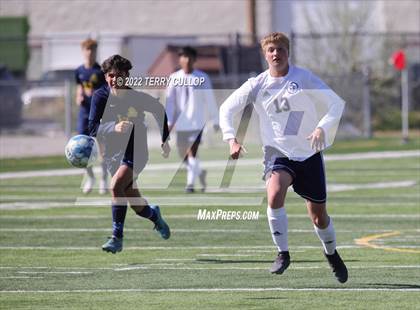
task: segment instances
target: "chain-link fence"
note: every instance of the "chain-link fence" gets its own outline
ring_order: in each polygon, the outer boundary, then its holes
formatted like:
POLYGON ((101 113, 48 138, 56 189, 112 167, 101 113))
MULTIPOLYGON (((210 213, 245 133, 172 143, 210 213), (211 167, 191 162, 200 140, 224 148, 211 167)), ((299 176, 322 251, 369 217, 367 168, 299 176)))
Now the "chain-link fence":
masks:
MULTIPOLYGON (((370 137, 375 130, 399 129, 401 125, 401 86, 400 74, 387 62, 393 51, 404 47, 408 59, 410 96, 410 128, 420 128, 420 33, 403 34, 372 34, 366 33, 344 34, 301 34, 291 33, 291 61, 297 65, 308 68, 317 74, 346 101, 346 107, 338 136, 361 136, 370 137)), ((69 137, 75 131, 78 109, 75 103, 75 86, 73 69, 66 66, 64 74, 36 80, 14 79, 5 67, 0 80, 1 111, 0 124, 2 134, 11 133, 69 137)), ((217 104, 221 104, 228 94, 238 87, 251 76, 255 76, 266 67, 263 56, 259 51, 259 47, 251 37, 235 34, 225 35, 169 37, 165 36, 126 36, 119 41, 118 51, 123 55, 134 57, 143 69, 136 74, 146 75, 146 69, 152 66, 153 62, 160 61, 159 56, 167 45, 181 46, 187 44, 199 47, 208 47, 214 49, 213 58, 206 58, 208 64, 217 64, 209 72, 216 90, 217 104), (153 47, 153 52, 148 51, 147 62, 140 57, 142 51, 153 47)), ((29 42, 36 42, 31 49, 32 60, 30 66, 31 70, 45 68, 42 49, 55 44, 49 36, 46 44, 40 44, 44 38, 31 38, 29 42)), ((79 41, 73 37, 67 42, 65 37, 59 37, 60 46, 71 44, 71 53, 80 52, 79 41)), ((164 87, 151 92, 165 102, 164 87)), ((56 69, 48 73, 58 74, 56 69)), ((102 59, 110 56, 102 54, 102 59)))
POLYGON ((390 63, 391 56, 398 50, 404 50, 407 60, 408 80, 410 109, 409 118, 410 128, 420 129, 420 33, 378 33, 357 32, 353 33, 292 33, 292 58, 295 63, 311 69, 322 77, 347 103, 343 121, 355 128, 354 132, 359 132, 368 138, 372 130, 397 130, 401 128, 401 74, 390 63))

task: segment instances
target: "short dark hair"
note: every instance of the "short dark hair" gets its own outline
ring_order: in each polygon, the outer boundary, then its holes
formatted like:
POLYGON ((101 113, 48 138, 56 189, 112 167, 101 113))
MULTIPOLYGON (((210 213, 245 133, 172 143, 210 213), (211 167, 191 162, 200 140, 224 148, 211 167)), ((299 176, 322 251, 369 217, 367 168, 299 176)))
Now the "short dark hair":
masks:
POLYGON ((119 55, 113 55, 105 60, 102 64, 102 70, 105 74, 113 70, 114 70, 118 72, 128 72, 131 68, 132 70, 132 65, 130 61, 127 59, 119 55))
POLYGON ((182 56, 191 57, 195 59, 197 58, 197 50, 190 46, 185 46, 181 48, 180 48, 178 52, 178 56, 182 56))

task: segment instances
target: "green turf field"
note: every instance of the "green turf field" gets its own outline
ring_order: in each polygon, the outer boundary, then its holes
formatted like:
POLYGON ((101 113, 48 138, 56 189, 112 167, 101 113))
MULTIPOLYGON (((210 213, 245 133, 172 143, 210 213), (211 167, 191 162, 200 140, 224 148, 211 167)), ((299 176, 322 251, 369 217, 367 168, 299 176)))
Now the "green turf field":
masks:
POLYGON ((144 172, 139 182, 149 200, 160 205, 173 233, 170 240, 164 242, 152 229, 151 223, 128 212, 126 224, 124 251, 115 255, 103 253, 100 248, 110 234, 111 216, 106 196, 98 196, 96 191, 85 197, 80 193, 81 175, 45 176, 0 179, 0 303, 2 309, 198 309, 307 309, 311 308, 366 309, 417 309, 420 295, 420 160, 418 156, 389 158, 334 160, 326 162, 329 187, 329 211, 334 220, 340 252, 349 269, 349 281, 343 285, 335 280, 321 252, 321 246, 306 215, 304 201, 292 192, 288 194, 286 206, 289 217, 289 235, 292 264, 282 276, 271 275, 268 270, 276 254, 266 222, 264 195, 260 159, 246 158, 245 165, 238 165, 229 190, 220 190, 219 186, 224 167, 223 162, 207 162, 211 187, 209 193, 188 195, 182 193, 182 171, 174 181, 171 177, 176 171, 178 165, 156 166, 144 172), (231 211, 259 211, 259 218, 252 220, 197 220, 199 209, 231 211))

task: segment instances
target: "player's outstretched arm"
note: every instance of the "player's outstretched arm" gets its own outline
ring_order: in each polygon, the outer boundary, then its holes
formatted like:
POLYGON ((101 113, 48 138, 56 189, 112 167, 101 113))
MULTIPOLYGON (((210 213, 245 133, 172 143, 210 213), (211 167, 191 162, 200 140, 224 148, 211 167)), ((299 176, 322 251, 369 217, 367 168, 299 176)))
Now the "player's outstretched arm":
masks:
POLYGON ((78 84, 77 83, 76 90, 76 104, 79 106, 81 106, 83 101, 84 100, 83 89, 82 85, 78 84))
POLYGON ((164 158, 168 158, 171 150, 170 146, 168 141, 165 141, 165 142, 161 144, 161 150, 162 148, 161 154, 164 158))
POLYGON ((136 93, 137 98, 136 99, 143 110, 148 112, 152 114, 158 124, 159 130, 160 128, 162 147, 162 154, 165 158, 169 154, 170 148, 168 143, 169 137, 169 133, 168 118, 165 109, 158 99, 151 96, 145 93, 136 93))
POLYGON ((246 152, 245 148, 241 144, 237 142, 236 138, 234 138, 227 141, 229 142, 230 150, 230 154, 231 158, 236 160, 237 159, 241 156, 242 153, 246 153, 246 152))
POLYGON ((219 123, 223 136, 223 140, 227 142, 232 139, 235 139, 236 135, 235 129, 233 125, 233 120, 234 116, 244 109, 247 104, 251 102, 250 98, 252 90, 251 85, 249 81, 247 81, 238 89, 231 94, 223 103, 220 108, 219 113, 219 123))
POLYGON ((205 81, 203 86, 205 94, 205 99, 208 116, 207 118, 212 121, 214 131, 216 132, 220 130, 219 121, 219 112, 214 93, 212 84, 210 79, 208 75, 204 73, 205 81))
POLYGON ((327 111, 323 117, 322 117, 313 133, 309 136, 311 141, 311 146, 315 149, 317 149, 322 141, 324 145, 334 136, 337 129, 344 110, 345 102, 327 85, 318 77, 311 73, 309 81, 309 91, 307 92, 313 101, 317 104, 327 107, 327 111))
MULTIPOLYGON (((166 112, 168 119, 169 132, 170 130, 171 132, 177 119, 179 115, 179 110, 177 107, 177 102, 176 89, 173 84, 173 82, 170 82, 170 83, 166 91, 166 112)), ((171 81, 175 78, 171 74, 170 79, 171 81)))

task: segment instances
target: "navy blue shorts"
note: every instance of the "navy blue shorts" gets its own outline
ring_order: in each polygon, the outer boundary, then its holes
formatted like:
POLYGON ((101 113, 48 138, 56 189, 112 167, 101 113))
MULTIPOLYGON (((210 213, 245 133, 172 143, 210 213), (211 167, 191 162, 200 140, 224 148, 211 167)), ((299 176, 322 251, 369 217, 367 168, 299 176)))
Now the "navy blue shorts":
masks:
POLYGON ((292 185, 295 192, 302 197, 312 202, 319 203, 326 202, 326 185, 325 170, 322 153, 317 153, 303 161, 294 161, 289 159, 278 150, 272 147, 265 146, 264 149, 264 165, 265 167, 263 179, 267 181, 273 171, 283 170, 288 172, 293 178, 292 185))
POLYGON ((104 158, 104 162, 111 176, 114 176, 120 166, 124 165, 129 167, 132 169, 135 176, 139 175, 145 167, 147 163, 148 159, 148 154, 144 154, 144 156, 141 156, 139 160, 138 158, 135 163, 131 160, 125 157, 124 156, 121 160, 121 157, 117 158, 104 158))

